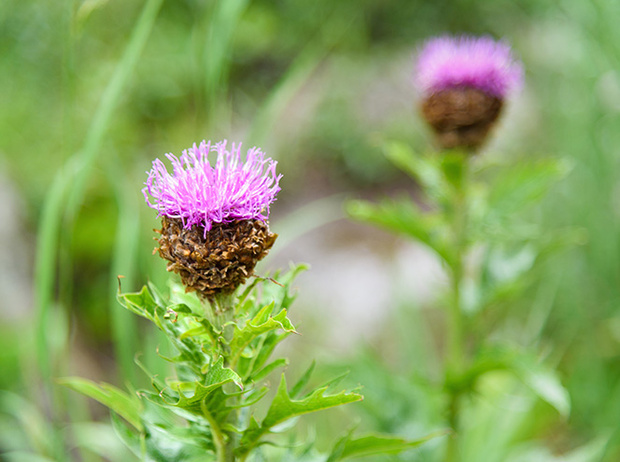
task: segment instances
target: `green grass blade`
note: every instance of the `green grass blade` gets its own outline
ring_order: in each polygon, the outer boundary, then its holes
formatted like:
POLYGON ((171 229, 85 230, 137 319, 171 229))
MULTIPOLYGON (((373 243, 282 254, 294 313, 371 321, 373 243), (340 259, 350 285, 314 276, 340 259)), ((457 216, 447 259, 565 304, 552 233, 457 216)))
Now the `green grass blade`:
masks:
MULTIPOLYGON (((44 386, 51 397, 51 378, 53 374, 54 354, 51 350, 48 332, 54 294, 58 254, 57 250, 63 214, 69 218, 69 223, 74 218, 81 201, 90 169, 96 158, 96 154, 101 144, 112 115, 120 100, 121 94, 127 83, 153 26, 163 0, 148 0, 135 27, 125 52, 113 76, 102 97, 101 103, 95 114, 82 149, 71 157, 57 174, 44 204, 37 239, 37 255, 35 265, 35 283, 37 310, 36 328, 36 349, 38 363, 44 386)), ((52 410, 58 406, 52 401, 52 410)))
POLYGON ((122 283, 125 290, 131 290, 135 282, 136 263, 140 224, 138 206, 136 201, 137 193, 127 179, 115 158, 113 156, 107 164, 109 181, 114 191, 118 208, 118 215, 116 233, 110 273, 109 303, 112 322, 112 335, 114 342, 116 357, 119 364, 119 374, 122 380, 136 385, 137 371, 134 362, 134 357, 137 351, 137 340, 136 336, 137 326, 136 317, 118 303, 116 293, 118 289, 118 277, 123 276, 122 283))
POLYGON ((80 205, 89 174, 90 169, 94 163, 97 154, 109 125, 111 118, 121 99, 122 93, 127 85, 153 27, 163 0, 148 0, 142 11, 137 23, 132 32, 129 43, 112 77, 101 98, 101 102, 96 111, 88 132, 82 149, 76 155, 78 162, 79 170, 74 182, 67 205, 67 216, 72 219, 80 205))

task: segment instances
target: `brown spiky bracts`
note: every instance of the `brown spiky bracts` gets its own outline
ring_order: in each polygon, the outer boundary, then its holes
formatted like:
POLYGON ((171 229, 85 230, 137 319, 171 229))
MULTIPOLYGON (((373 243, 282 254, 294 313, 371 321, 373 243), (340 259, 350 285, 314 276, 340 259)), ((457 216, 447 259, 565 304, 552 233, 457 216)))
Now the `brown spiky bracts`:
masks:
POLYGON ((203 228, 195 225, 188 229, 184 227, 180 219, 163 217, 158 251, 160 256, 168 261, 167 269, 180 275, 183 283, 188 291, 195 291, 208 299, 215 295, 232 293, 251 276, 258 261, 265 257, 277 238, 276 234, 270 232, 267 223, 260 220, 243 220, 230 223, 215 223, 205 235, 203 228))
POLYGON ((420 107, 422 115, 432 128, 441 147, 447 149, 460 148, 469 151, 475 150, 483 144, 501 113, 506 95, 521 85, 523 73, 521 63, 515 60, 507 43, 493 41, 490 37, 440 37, 428 41, 420 53, 416 67, 415 82, 421 97, 420 107))
POLYGON ((468 87, 444 89, 432 94, 423 101, 421 105, 422 114, 435 133, 439 144, 445 149, 460 148, 465 148, 469 150, 474 150, 481 146, 501 113, 503 101, 499 98, 474 88, 468 87))
POLYGON ((169 173, 161 160, 155 160, 143 190, 147 203, 159 212, 162 219, 159 242, 159 255, 168 261, 168 270, 179 274, 188 291, 195 291, 212 301, 231 294, 252 275, 257 262, 265 256, 273 245, 277 236, 269 231, 267 221, 270 206, 280 190, 279 183, 281 176, 275 173, 276 162, 267 157, 256 147, 249 150, 244 161, 240 155, 240 145, 233 144, 231 151, 226 150, 226 141, 212 145, 204 140, 200 145, 187 150, 178 158, 170 154, 166 155, 173 165, 173 172, 169 173), (212 166, 209 160, 209 153, 217 153, 212 166))

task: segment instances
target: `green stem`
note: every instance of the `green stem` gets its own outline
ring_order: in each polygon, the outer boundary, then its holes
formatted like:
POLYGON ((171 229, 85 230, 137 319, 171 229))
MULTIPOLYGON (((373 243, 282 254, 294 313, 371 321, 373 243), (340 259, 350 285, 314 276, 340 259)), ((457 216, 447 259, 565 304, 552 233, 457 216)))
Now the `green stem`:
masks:
MULTIPOLYGON (((446 383, 449 396, 447 413, 448 415, 448 424, 454 433, 449 437, 446 458, 446 462, 455 462, 459 460, 458 454, 459 436, 459 418, 461 403, 461 392, 457 384, 462 374, 464 362, 463 327, 462 312, 460 302, 460 291, 459 287, 461 278, 460 270, 453 273, 453 299, 450 309, 448 340, 449 341, 446 383)), ((459 262, 459 266, 463 264, 459 262)))
POLYGON ((226 439, 216 420, 213 417, 206 407, 204 401, 201 404, 202 411, 206 419, 209 423, 216 451, 217 462, 226 462, 230 460, 227 454, 227 448, 226 439))
POLYGON ((469 160, 466 156, 462 158, 462 173, 456 189, 453 204, 453 214, 452 218, 454 246, 455 251, 451 274, 451 283, 452 299, 450 305, 448 321, 448 340, 445 383, 448 396, 447 414, 448 422, 453 432, 447 443, 446 462, 456 462, 460 459, 459 455, 460 419, 462 390, 460 384, 461 378, 466 367, 465 337, 463 313, 461 301, 461 287, 464 275, 464 258, 467 247, 467 195, 469 171, 469 160))
MULTIPOLYGON (((228 345, 231 340, 234 333, 234 326, 226 325, 234 319, 234 308, 233 304, 234 296, 231 294, 218 294, 209 299, 210 307, 205 307, 207 312, 207 316, 217 331, 221 332, 221 340, 215 345, 216 353, 224 358, 224 364, 228 367, 233 367, 230 349, 228 345)), ((217 462, 235 462, 235 457, 234 452, 238 443, 238 438, 235 432, 223 431, 214 423, 210 421, 213 431, 214 441, 216 446, 217 456, 217 462)), ((228 421, 232 426, 236 427, 239 419, 238 410, 233 410, 230 415, 228 421)), ((239 398, 233 396, 228 399, 236 402, 239 398)))
POLYGON ((233 331, 233 326, 226 326, 234 319, 233 294, 216 294, 209 299, 210 306, 205 308, 207 317, 217 331, 221 332, 222 341, 215 345, 216 349, 216 353, 224 357, 224 361, 227 366, 230 364, 230 352, 228 347, 228 343, 232 338, 233 331))

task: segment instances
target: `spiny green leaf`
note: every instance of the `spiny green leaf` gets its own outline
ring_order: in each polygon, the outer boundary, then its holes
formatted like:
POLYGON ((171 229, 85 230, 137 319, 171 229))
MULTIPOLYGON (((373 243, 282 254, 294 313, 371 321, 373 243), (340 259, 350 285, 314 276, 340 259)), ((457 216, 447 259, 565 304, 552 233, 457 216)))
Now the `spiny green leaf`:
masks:
POLYGON ((384 152, 387 158, 397 167, 423 185, 426 192, 432 197, 436 199, 442 199, 447 195, 448 187, 439 167, 433 159, 427 156, 417 155, 413 153, 408 145, 397 142, 392 142, 385 145, 384 152))
POLYGON ((161 328, 161 324, 157 315, 157 311, 161 309, 153 297, 147 286, 143 286, 140 292, 132 293, 118 294, 117 298, 120 304, 132 312, 148 319, 153 322, 161 328))
POLYGON ((232 382, 241 389, 243 389, 242 381, 238 374, 231 369, 223 367, 224 358, 220 357, 215 364, 212 365, 207 372, 204 379, 205 386, 222 385, 225 383, 232 382))
POLYGON ((303 389, 308 383, 316 365, 316 361, 313 360, 311 364, 298 381, 291 389, 290 394, 291 398, 296 398, 300 396, 303 389))
POLYGON ((256 277, 248 284, 237 298, 236 305, 236 310, 237 314, 245 314, 252 305, 252 303, 246 303, 248 299, 253 292, 256 286, 262 281, 260 278, 256 277))
POLYGON ((143 458, 143 455, 146 450, 144 443, 144 438, 145 436, 143 432, 137 433, 127 426, 124 421, 123 421, 115 415, 111 414, 111 418, 112 426, 116 434, 121 440, 131 451, 134 455, 141 459, 143 458))
POLYGON ((261 380, 271 373, 274 370, 280 367, 284 367, 289 364, 287 358, 280 358, 273 361, 254 373, 250 376, 250 380, 256 382, 261 380))
POLYGON ((472 387, 477 379, 488 372, 501 370, 505 370, 512 373, 542 399, 555 408, 564 418, 570 414, 570 397, 567 390, 563 387, 555 371, 540 363, 533 355, 518 351, 513 348, 497 346, 492 348, 488 348, 479 353, 472 366, 462 379, 459 386, 463 388, 472 387))
MULTIPOLYGON (((199 344, 187 338, 183 335, 187 329, 187 320, 182 316, 194 316, 193 311, 184 303, 167 304, 160 305, 155 299, 163 301, 161 294, 154 295, 148 287, 144 286, 141 291, 136 293, 120 294, 117 297, 120 303, 131 311, 150 320, 161 330, 166 334, 170 341, 180 353, 180 357, 174 358, 174 362, 184 362, 192 367, 199 366, 195 371, 199 372, 199 367, 205 364, 206 358, 205 354, 201 351, 199 344)), ((206 325, 205 325, 207 335, 211 333, 206 325)))
POLYGON ((281 329, 287 332, 295 332, 294 326, 286 316, 286 310, 282 309, 278 314, 272 317, 269 316, 273 309, 273 301, 271 304, 264 306, 254 318, 246 323, 242 329, 235 325, 233 337, 230 343, 231 355, 231 364, 235 364, 245 348, 255 339, 261 335, 272 330, 281 329))
POLYGON ((175 281, 170 281, 170 303, 184 305, 188 307, 193 314, 200 317, 204 317, 204 312, 205 308, 202 301, 198 297, 195 292, 185 292, 185 286, 180 283, 175 281))
POLYGON ((553 159, 539 159, 535 161, 521 162, 508 168, 502 168, 499 174, 495 177, 490 191, 489 206, 492 213, 508 217, 536 203, 545 195, 548 190, 570 171, 570 166, 566 161, 553 159))
POLYGON ((346 371, 328 380, 319 386, 319 388, 325 388, 328 392, 335 388, 336 387, 349 375, 350 371, 346 371))
POLYGON ((244 377, 247 377, 253 373, 253 371, 257 371, 265 365, 277 345, 291 334, 291 332, 283 331, 279 333, 275 331, 270 331, 262 337, 261 344, 256 355, 251 358, 240 358, 238 370, 243 371, 244 377))
POLYGON ((168 303, 166 299, 159 289, 158 289, 156 285, 149 281, 146 286, 147 286, 149 291, 151 295, 155 301, 159 306, 164 306, 168 303))
POLYGON ((145 455, 147 461, 160 462, 166 462, 170 461, 181 462, 194 462, 205 460, 205 454, 214 453, 214 447, 210 439, 205 437, 209 435, 207 427, 201 428, 202 432, 196 431, 193 427, 184 428, 174 425, 148 425, 146 429, 146 435, 144 439, 145 455))
POLYGON ((363 457, 387 454, 398 454, 404 451, 412 449, 434 438, 446 435, 447 431, 433 433, 421 438, 413 440, 406 439, 389 435, 372 434, 363 436, 356 438, 352 438, 351 435, 347 435, 336 444, 332 453, 326 462, 334 462, 355 457, 363 457))
POLYGON ((527 361, 519 361, 515 366, 515 371, 517 375, 523 382, 527 386, 542 399, 555 408, 563 417, 567 417, 570 413, 571 406, 569 393, 562 385, 555 371, 542 365, 527 361))
POLYGON ((265 387, 260 388, 252 391, 246 396, 244 396, 242 401, 237 405, 231 406, 231 408, 238 408, 247 407, 257 403, 259 401, 269 392, 269 388, 265 387))
POLYGON ((281 380, 277 391, 266 416, 259 425, 256 420, 252 419, 248 428, 244 433, 239 450, 241 454, 248 452, 257 444, 261 436, 275 426, 294 417, 309 413, 326 409, 340 405, 362 400, 363 398, 360 394, 343 391, 336 394, 328 395, 324 395, 328 387, 323 387, 315 390, 305 398, 301 400, 296 400, 292 399, 288 391, 285 376, 282 374, 281 380))
POLYGON ((449 238, 448 229, 441 214, 427 212, 421 213, 409 198, 395 200, 385 200, 378 204, 374 204, 363 201, 352 201, 347 204, 347 211, 352 218, 384 227, 390 231, 405 235, 420 241, 436 252, 447 264, 453 260, 449 249, 449 238))
MULTIPOLYGON (((185 325, 189 327, 183 331, 179 328, 177 332, 178 338, 179 341, 183 341, 188 338, 193 337, 201 337, 197 340, 193 340, 194 344, 198 344, 202 343, 201 340, 204 340, 212 345, 217 343, 217 339, 221 334, 221 332, 217 331, 213 325, 205 318, 194 318, 194 320, 200 324, 195 325, 195 322, 186 322, 185 325)), ((205 350, 204 345, 201 350, 205 350)), ((210 354, 207 350, 206 354, 210 354)))
POLYGON ((292 265, 289 271, 282 275, 278 272, 271 278, 265 279, 263 285, 263 292, 261 299, 265 304, 274 300, 275 304, 274 310, 288 309, 296 298, 296 293, 291 290, 291 286, 298 275, 309 268, 306 264, 298 264, 292 265), (273 283, 274 279, 277 283, 273 283))
POLYGON ((361 395, 354 393, 350 393, 343 391, 339 393, 331 395, 324 395, 327 387, 318 388, 305 398, 301 400, 295 400, 290 398, 288 391, 285 377, 283 373, 276 395, 273 400, 268 412, 261 424, 263 428, 269 428, 293 417, 352 402, 359 401, 363 399, 361 395))
POLYGON ((105 383, 97 384, 91 381, 85 379, 74 377, 70 377, 57 380, 59 384, 66 386, 95 400, 106 406, 119 415, 141 432, 145 430, 140 415, 142 409, 142 405, 137 397, 132 396, 113 386, 105 383))
MULTIPOLYGON (((221 390, 224 385, 232 382, 241 389, 243 388, 241 378, 232 370, 223 366, 223 359, 221 356, 217 362, 212 365, 205 375, 203 381, 187 382, 173 386, 178 395, 176 397, 164 389, 157 388, 160 396, 164 401, 168 407, 176 407, 198 415, 202 415, 204 403, 214 393, 221 390), (182 389, 191 390, 194 392, 189 397, 182 389)), ((223 405, 226 403, 218 403, 218 408, 223 405)), ((226 395, 222 399, 226 401, 226 395)), ((155 397, 147 394, 151 398, 155 397)))

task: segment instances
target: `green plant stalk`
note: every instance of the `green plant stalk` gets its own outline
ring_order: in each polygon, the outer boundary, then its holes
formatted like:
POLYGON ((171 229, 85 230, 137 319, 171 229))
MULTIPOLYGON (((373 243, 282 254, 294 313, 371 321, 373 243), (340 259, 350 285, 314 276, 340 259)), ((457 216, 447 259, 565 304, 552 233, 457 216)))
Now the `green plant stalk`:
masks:
POLYGON ((227 456, 227 448, 226 439, 221 429, 216 421, 208 411, 205 406, 203 401, 202 406, 203 413, 210 426, 216 451, 217 462, 225 462, 229 460, 227 456))
POLYGON ((112 322, 112 332, 116 357, 118 361, 118 370, 120 381, 126 381, 133 384, 137 383, 137 377, 134 361, 134 352, 138 350, 135 333, 138 327, 135 317, 118 303, 116 295, 119 277, 123 277, 123 284, 131 287, 135 279, 136 265, 136 258, 139 236, 139 215, 136 200, 131 185, 127 179, 117 156, 111 155, 107 160, 106 164, 109 182, 114 191, 118 209, 118 217, 109 283, 111 296, 109 303, 112 322))
POLYGON ((464 274, 464 258, 467 248, 467 225, 469 166, 469 157, 463 157, 462 173, 456 187, 452 205, 452 218, 454 246, 454 258, 450 274, 451 280, 451 296, 448 320, 448 343, 446 363, 446 389, 448 393, 448 402, 447 411, 448 421, 453 433, 447 440, 446 462, 457 462, 459 458, 460 418, 462 391, 460 386, 461 378, 467 366, 467 361, 465 349, 465 332, 461 296, 461 286, 464 274))
MULTIPOLYGON (((235 364, 232 364, 231 352, 228 345, 231 340, 234 333, 234 326, 227 324, 234 320, 234 316, 235 310, 233 305, 234 295, 230 294, 217 294, 211 299, 209 303, 204 303, 206 316, 212 323, 216 330, 220 331, 223 338, 224 342, 218 342, 214 347, 218 356, 223 356, 226 367, 230 367, 235 371, 235 364)), ((213 419, 209 420, 210 417, 206 411, 205 415, 211 426, 216 450, 217 462, 235 462, 234 452, 238 443, 237 435, 231 431, 222 430, 213 419)), ((239 415, 239 410, 234 410, 229 417, 229 423, 234 427, 238 427, 239 415)), ((238 401, 238 398, 233 396, 228 400, 238 401)), ((231 392, 234 385, 230 384, 231 392)))

